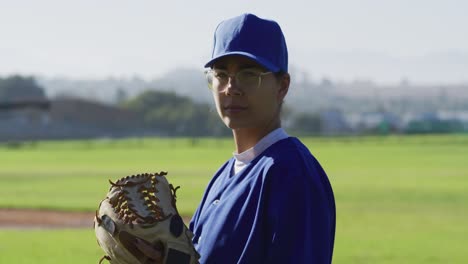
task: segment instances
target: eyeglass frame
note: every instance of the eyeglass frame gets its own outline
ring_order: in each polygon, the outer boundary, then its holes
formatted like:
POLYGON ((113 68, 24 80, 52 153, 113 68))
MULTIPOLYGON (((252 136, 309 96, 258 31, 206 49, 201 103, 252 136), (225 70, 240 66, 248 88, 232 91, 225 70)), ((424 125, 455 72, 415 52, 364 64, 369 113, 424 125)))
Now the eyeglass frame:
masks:
MULTIPOLYGON (((237 81, 235 82, 238 83, 242 84, 242 82, 239 82, 238 74, 244 71, 248 71, 252 69, 248 68, 247 69, 243 69, 233 74, 229 74, 229 72, 225 70, 217 69, 219 70, 212 69, 208 69, 204 71, 208 84, 208 88, 211 90, 215 90, 219 92, 223 91, 227 88, 225 86, 222 90, 216 89, 214 89, 213 83, 213 79, 217 77, 214 76, 215 71, 224 72, 227 76, 227 81, 223 86, 227 85, 229 81, 229 78, 233 78, 237 81), (210 84, 209 77, 210 74, 212 74, 211 78, 211 82, 210 84)), ((273 74, 275 72, 268 71, 266 72, 262 72, 256 73, 258 78, 258 83, 256 88, 254 89, 258 89, 261 85, 263 75, 264 76, 269 74, 273 74)))

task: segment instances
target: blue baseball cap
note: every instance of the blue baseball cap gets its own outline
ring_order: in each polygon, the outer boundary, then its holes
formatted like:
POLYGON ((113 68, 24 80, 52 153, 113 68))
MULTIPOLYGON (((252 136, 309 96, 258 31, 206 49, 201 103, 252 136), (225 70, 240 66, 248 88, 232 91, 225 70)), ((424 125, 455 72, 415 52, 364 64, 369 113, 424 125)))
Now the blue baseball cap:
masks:
POLYGON ((263 19, 251 14, 244 14, 239 16, 223 21, 217 26, 214 36, 214 42, 211 60, 206 63, 205 67, 212 67, 216 60, 229 55, 241 55, 252 59, 270 71, 275 72, 281 71, 288 72, 288 55, 286 43, 283 33, 279 25, 275 21, 263 19))

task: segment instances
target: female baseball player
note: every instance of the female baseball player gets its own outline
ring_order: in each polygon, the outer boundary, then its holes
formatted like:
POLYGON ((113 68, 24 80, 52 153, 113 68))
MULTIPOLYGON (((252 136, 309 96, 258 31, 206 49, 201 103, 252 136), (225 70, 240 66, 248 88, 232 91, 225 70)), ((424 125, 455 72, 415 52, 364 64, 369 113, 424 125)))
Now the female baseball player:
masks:
POLYGON ((283 101, 288 92, 290 81, 288 70, 288 54, 285 39, 279 25, 273 21, 260 18, 252 14, 243 14, 220 23, 216 29, 211 60, 206 63, 208 85, 211 89, 218 113, 224 124, 232 130, 236 149, 233 156, 214 175, 190 224, 190 228, 194 234, 193 243, 201 256, 200 263, 331 263, 334 243, 335 227, 335 205, 333 192, 326 174, 318 162, 300 140, 289 136, 281 127, 280 112, 283 101))
MULTIPOLYGON (((200 263, 296 263, 330 264, 332 259, 335 231, 336 212, 333 192, 326 174, 318 162, 300 140, 289 136, 281 126, 280 114, 283 101, 288 92, 290 81, 288 70, 288 54, 285 40, 280 26, 275 21, 262 19, 252 14, 244 14, 221 22, 215 30, 212 57, 206 64, 206 75, 220 118, 232 131, 236 149, 233 157, 220 167, 210 182, 190 224, 190 229, 194 234, 193 243, 200 256, 200 263)), ((137 243, 138 248, 154 260, 160 259, 160 253, 141 243, 137 243)))

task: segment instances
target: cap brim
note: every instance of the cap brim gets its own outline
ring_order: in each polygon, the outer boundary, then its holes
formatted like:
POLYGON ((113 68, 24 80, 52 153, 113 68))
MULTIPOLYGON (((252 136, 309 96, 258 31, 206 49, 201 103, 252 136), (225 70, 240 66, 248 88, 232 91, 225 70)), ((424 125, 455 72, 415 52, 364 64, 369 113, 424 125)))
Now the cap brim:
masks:
POLYGON ((212 66, 217 60, 227 56, 234 55, 239 55, 244 56, 253 60, 259 64, 264 67, 269 71, 274 72, 279 72, 280 68, 272 64, 272 63, 265 59, 257 56, 255 56, 249 53, 245 52, 233 51, 235 52, 228 52, 211 59, 210 61, 205 64, 205 67, 212 67, 212 66))

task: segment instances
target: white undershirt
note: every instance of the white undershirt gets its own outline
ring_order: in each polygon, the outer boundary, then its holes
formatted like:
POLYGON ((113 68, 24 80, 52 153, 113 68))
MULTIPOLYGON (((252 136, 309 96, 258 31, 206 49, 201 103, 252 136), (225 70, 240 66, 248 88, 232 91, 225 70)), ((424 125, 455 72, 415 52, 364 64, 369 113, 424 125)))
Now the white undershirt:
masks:
POLYGON ((234 169, 233 174, 237 174, 240 171, 245 167, 254 159, 269 147, 275 143, 281 140, 289 137, 283 128, 278 128, 268 134, 259 141, 256 145, 249 149, 239 154, 235 152, 233 153, 235 160, 234 169))

